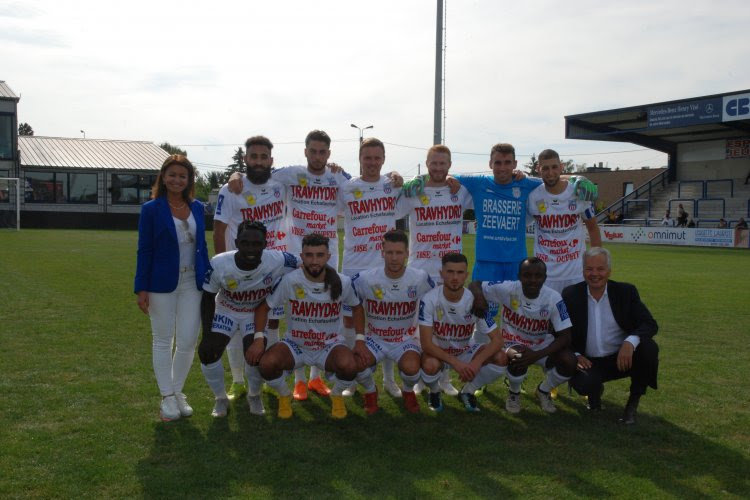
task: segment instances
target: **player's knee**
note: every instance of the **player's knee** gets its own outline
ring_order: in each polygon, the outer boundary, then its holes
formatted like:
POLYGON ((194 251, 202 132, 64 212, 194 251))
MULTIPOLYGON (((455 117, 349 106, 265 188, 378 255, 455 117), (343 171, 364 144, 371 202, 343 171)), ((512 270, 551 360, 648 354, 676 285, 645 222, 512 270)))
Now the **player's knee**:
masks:
POLYGON ((528 369, 527 367, 521 368, 517 366, 513 366, 512 364, 508 366, 508 374, 515 377, 522 376, 526 374, 528 369))
POLYGON ((577 359, 574 353, 570 349, 566 349, 557 354, 555 366, 559 374, 566 377, 572 377, 576 373, 577 367, 577 359))
POLYGON ((602 384, 601 378, 590 371, 579 371, 570 379, 570 384, 576 392, 582 395, 596 394, 602 384))
POLYGON ((643 337, 640 342, 634 353, 634 358, 641 358, 650 361, 658 359, 658 355, 659 351, 658 345, 653 339, 648 337, 643 337))
POLYGON ((268 329, 278 329, 279 327, 280 320, 276 319, 271 319, 269 320, 268 321, 268 329))
POLYGON ((207 365, 214 363, 220 359, 225 349, 229 339, 223 335, 212 332, 203 337, 199 345, 198 350, 199 358, 202 364, 207 365))
POLYGON ((349 354, 344 355, 343 353, 338 356, 335 363, 336 367, 335 371, 337 378, 344 380, 353 380, 360 370, 353 355, 349 354))
POLYGON ((266 380, 273 380, 281 376, 282 371, 279 367, 278 359, 272 351, 267 351, 259 362, 258 367, 260 375, 266 380))
POLYGON ((414 356, 407 356, 408 353, 403 356, 399 362, 399 370, 405 374, 405 375, 412 376, 417 374, 421 368, 420 363, 421 361, 419 356, 414 352, 414 356))
POLYGON ((504 367, 508 365, 508 359, 507 355, 504 350, 501 350, 491 357, 486 363, 491 363, 499 366, 504 367))
POLYGON ((434 375, 438 373, 442 367, 442 366, 439 360, 435 358, 427 356, 423 356, 421 363, 421 367, 425 374, 430 375, 434 375))

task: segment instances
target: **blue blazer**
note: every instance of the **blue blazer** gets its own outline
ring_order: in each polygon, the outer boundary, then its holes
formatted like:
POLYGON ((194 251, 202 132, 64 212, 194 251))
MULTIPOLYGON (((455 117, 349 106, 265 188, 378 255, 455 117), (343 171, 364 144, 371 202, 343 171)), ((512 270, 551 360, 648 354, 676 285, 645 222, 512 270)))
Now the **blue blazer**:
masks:
MULTIPOLYGON (((177 288, 179 273, 179 249, 175 225, 166 197, 161 196, 142 205, 139 223, 139 234, 134 292, 145 291, 161 293, 169 293, 177 288)), ((204 206, 200 201, 194 200, 189 204, 196 223, 195 277, 197 290, 201 290, 205 275, 209 267, 208 251, 205 237, 204 206)))

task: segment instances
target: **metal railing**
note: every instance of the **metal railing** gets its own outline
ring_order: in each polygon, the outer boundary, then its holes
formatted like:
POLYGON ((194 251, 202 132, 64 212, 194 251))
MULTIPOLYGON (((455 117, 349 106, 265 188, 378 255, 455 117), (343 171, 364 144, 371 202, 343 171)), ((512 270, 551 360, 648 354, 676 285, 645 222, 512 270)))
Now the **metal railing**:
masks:
POLYGON ((694 217, 698 218, 702 220, 702 217, 700 217, 700 211, 701 205, 705 204, 705 202, 717 202, 715 201, 721 202, 721 218, 726 217, 726 202, 724 198, 702 198, 704 199, 697 200, 696 204, 695 213, 694 217))
POLYGON ((689 180, 687 181, 678 181, 678 198, 682 198, 682 187, 691 184, 700 184, 700 198, 705 198, 706 185, 704 180, 689 180))
POLYGON ((730 186, 730 197, 734 196, 734 179, 714 179, 712 180, 706 180, 704 187, 703 198, 708 198, 709 195, 708 190, 710 186, 708 185, 712 184, 728 182, 730 186))
POLYGON ((645 194, 650 199, 653 190, 660 186, 663 189, 667 184, 667 178, 668 170, 663 171, 652 178, 646 181, 631 192, 605 207, 596 215, 597 222, 602 223, 607 221, 607 215, 609 211, 622 214, 624 219, 626 212, 625 210, 627 202, 637 200, 645 194))

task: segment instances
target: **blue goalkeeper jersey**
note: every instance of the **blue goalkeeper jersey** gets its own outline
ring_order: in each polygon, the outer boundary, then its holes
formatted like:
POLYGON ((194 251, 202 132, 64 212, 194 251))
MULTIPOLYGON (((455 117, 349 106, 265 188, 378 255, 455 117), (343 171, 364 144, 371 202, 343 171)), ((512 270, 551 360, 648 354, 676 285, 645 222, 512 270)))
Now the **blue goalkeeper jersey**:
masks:
POLYGON ((508 262, 518 262, 527 257, 526 244, 526 221, 527 211, 526 206, 529 193, 542 183, 540 178, 526 178, 503 185, 497 184, 492 176, 455 176, 473 197, 477 226, 475 254, 478 261, 508 262))

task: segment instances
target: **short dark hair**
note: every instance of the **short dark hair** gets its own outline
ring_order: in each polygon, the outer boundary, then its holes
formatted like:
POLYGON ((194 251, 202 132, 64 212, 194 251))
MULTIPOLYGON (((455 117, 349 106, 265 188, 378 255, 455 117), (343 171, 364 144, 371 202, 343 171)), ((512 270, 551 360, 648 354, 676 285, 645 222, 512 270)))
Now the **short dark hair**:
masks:
POLYGON ((402 230, 394 229, 390 230, 383 235, 384 242, 401 243, 405 244, 407 250, 409 246, 407 234, 402 230))
POLYGON ((448 263, 465 263, 468 267, 468 262, 467 258, 464 254, 456 252, 452 252, 444 255, 443 256, 441 261, 443 266, 448 263))
POLYGON ((523 265, 526 263, 531 266, 532 265, 537 265, 541 264, 541 265, 544 269, 546 275, 546 269, 547 267, 544 261, 535 256, 534 256, 526 258, 519 263, 519 275, 523 265))
POLYGON ((312 233, 304 236, 302 240, 302 247, 309 246, 324 246, 329 249, 329 238, 318 233, 312 233))
POLYGON ((258 221, 248 220, 243 220, 239 225, 236 232, 236 238, 239 238, 240 234, 245 231, 250 230, 256 230, 261 232, 265 237, 267 233, 267 228, 262 222, 258 221))
POLYGON ((538 159, 539 161, 551 159, 555 159, 560 160, 560 158, 559 154, 555 151, 551 149, 546 149, 539 153, 537 160, 538 159))
POLYGON ((252 146, 264 146, 271 150, 273 149, 273 145, 271 141, 266 137, 261 135, 256 135, 258 136, 253 136, 248 138, 245 142, 245 147, 246 151, 252 146))
POLYGON ((359 154, 361 155, 363 149, 367 147, 380 147, 384 155, 385 153, 384 143, 379 139, 372 137, 370 137, 365 139, 361 142, 359 150, 359 154))
POLYGON ((494 153, 507 154, 512 154, 514 160, 516 159, 515 154, 515 147, 508 143, 498 143, 493 146, 491 150, 490 155, 491 157, 494 153))
POLYGON ((305 147, 308 147, 311 141, 319 141, 324 142, 330 149, 331 139, 328 134, 324 131, 315 129, 307 134, 305 141, 305 147))

